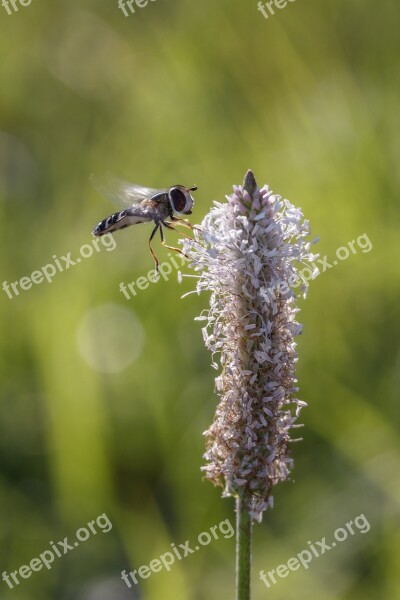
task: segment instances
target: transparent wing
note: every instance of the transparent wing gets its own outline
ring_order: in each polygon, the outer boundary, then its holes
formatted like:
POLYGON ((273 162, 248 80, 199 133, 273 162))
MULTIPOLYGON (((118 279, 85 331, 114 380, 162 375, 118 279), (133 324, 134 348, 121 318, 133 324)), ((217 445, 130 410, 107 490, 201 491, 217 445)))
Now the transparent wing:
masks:
POLYGON ((94 188, 101 194, 119 206, 130 206, 142 202, 142 201, 158 194, 166 193, 167 189, 158 189, 146 187, 138 184, 127 182, 109 175, 102 177, 92 173, 90 180, 94 188))

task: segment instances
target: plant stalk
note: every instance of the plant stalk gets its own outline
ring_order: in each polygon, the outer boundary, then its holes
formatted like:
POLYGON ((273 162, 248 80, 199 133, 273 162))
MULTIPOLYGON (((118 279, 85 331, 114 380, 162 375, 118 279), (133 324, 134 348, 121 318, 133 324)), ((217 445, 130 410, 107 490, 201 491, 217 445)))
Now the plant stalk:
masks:
POLYGON ((252 524, 252 520, 249 511, 246 495, 236 498, 236 600, 250 600, 250 584, 251 562, 252 524))

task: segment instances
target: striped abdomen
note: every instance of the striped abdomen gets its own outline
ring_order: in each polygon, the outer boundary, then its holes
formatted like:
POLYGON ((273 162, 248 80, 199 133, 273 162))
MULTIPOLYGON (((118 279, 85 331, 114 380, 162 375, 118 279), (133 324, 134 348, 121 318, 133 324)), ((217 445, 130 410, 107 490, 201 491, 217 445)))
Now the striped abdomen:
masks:
POLYGON ((96 236, 100 236, 113 231, 127 227, 130 225, 141 223, 151 220, 150 216, 146 214, 146 211, 138 205, 115 213, 100 222, 93 230, 93 234, 96 236))

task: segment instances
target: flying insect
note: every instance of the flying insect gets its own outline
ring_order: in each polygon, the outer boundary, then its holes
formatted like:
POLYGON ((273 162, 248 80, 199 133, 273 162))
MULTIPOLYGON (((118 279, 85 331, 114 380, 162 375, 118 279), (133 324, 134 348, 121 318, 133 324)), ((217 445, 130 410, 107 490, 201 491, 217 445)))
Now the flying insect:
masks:
POLYGON ((155 225, 148 240, 149 248, 155 262, 155 267, 157 271, 159 262, 151 243, 156 233, 160 232, 161 242, 166 248, 184 254, 179 248, 168 246, 165 242, 163 227, 174 230, 177 225, 182 225, 193 230, 193 226, 182 216, 191 214, 194 202, 191 192, 196 191, 198 186, 187 188, 181 184, 162 189, 155 189, 113 178, 109 179, 105 185, 93 174, 90 179, 95 188, 103 195, 115 202, 126 207, 122 210, 115 212, 98 223, 93 230, 93 235, 100 236, 133 225, 153 221, 155 225))

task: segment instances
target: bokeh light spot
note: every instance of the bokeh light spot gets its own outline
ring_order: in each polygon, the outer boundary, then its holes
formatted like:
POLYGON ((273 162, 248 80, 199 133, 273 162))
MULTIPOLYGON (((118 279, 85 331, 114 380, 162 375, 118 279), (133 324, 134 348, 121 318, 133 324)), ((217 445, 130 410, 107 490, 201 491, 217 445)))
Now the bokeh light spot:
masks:
POLYGON ((101 372, 116 373, 122 371, 134 362, 141 353, 145 335, 142 327, 134 312, 116 304, 107 304, 102 306, 89 310, 82 320, 77 332, 77 341, 79 352, 83 359, 94 369, 101 372))

